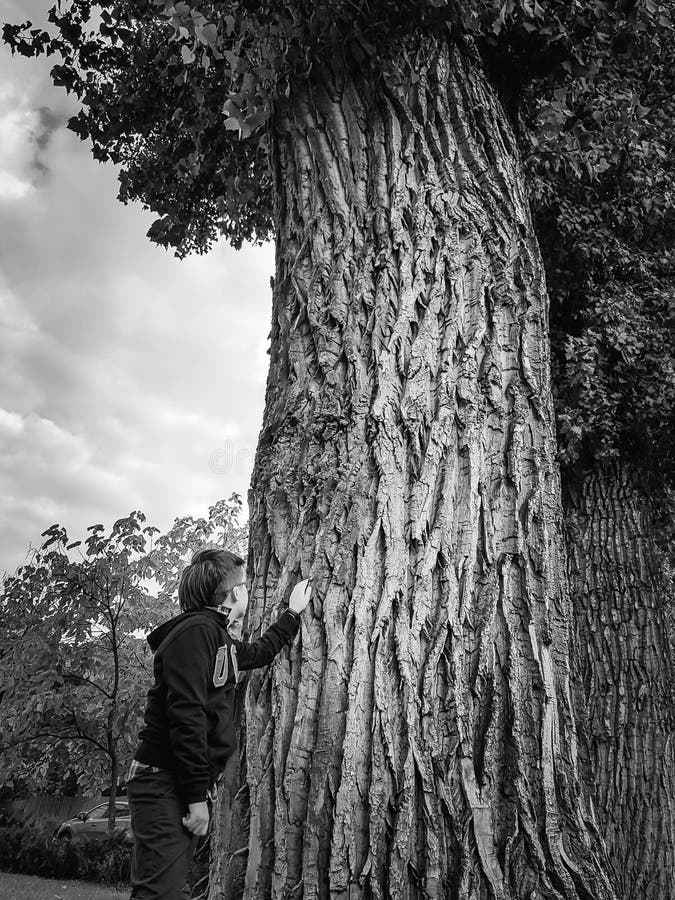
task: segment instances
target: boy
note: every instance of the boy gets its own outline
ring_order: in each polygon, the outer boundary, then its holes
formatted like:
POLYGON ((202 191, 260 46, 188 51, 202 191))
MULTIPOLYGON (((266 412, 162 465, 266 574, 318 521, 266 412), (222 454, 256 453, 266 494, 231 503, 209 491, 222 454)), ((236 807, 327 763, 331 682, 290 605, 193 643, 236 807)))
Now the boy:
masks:
POLYGON ((181 613, 149 633, 147 640, 154 653, 154 684, 148 693, 145 722, 127 780, 134 845, 131 878, 133 900, 179 900, 199 836, 206 835, 210 818, 207 799, 214 799, 216 778, 223 770, 234 746, 233 708, 238 671, 268 665, 285 645, 292 642, 299 628, 300 613, 311 599, 307 581, 298 582, 291 595, 288 608, 258 640, 248 643, 235 639, 248 603, 245 561, 235 554, 216 548, 196 552, 181 576, 178 592, 181 613))

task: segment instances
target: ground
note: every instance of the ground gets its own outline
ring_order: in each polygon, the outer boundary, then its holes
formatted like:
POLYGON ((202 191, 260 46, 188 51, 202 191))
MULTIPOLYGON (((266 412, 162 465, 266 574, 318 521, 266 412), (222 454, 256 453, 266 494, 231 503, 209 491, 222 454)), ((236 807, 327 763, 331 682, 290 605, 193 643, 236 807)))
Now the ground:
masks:
POLYGON ((16 900, 121 900, 128 897, 129 892, 128 888, 120 890, 82 881, 69 881, 48 879, 10 873, 0 872, 0 897, 16 900))

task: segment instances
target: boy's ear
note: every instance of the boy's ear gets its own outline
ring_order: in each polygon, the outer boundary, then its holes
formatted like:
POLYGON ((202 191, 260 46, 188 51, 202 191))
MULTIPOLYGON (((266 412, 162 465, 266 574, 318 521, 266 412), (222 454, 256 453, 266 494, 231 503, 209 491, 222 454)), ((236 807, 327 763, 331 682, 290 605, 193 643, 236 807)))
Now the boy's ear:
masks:
MULTIPOLYGON (((212 606, 222 606, 228 598, 229 590, 227 587, 227 582, 218 585, 213 595, 212 602, 212 606)), ((227 604, 228 606, 232 606, 231 599, 227 604)))

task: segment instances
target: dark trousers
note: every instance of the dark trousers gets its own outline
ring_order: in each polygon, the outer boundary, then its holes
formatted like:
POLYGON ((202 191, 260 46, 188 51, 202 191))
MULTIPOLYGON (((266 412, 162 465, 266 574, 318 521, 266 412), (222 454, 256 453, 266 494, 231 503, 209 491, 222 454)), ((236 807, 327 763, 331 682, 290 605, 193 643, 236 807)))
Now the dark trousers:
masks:
POLYGON ((184 827, 181 820, 187 813, 187 806, 178 796, 174 779, 168 771, 152 772, 142 772, 127 783, 127 788, 134 844, 131 868, 132 900, 180 900, 183 888, 193 857, 198 839, 184 827))

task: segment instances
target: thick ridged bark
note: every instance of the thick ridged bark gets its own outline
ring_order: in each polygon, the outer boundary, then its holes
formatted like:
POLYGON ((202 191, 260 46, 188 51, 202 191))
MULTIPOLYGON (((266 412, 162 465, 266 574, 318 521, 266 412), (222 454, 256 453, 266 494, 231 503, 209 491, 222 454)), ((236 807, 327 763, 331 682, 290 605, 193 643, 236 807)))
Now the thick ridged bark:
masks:
POLYGON ((296 88, 275 118, 278 242, 266 404, 250 495, 250 632, 254 634, 275 615, 297 579, 310 576, 315 589, 298 642, 267 670, 250 674, 245 695, 245 787, 238 793, 228 837, 217 840, 210 897, 392 898, 598 900, 615 897, 606 874, 604 847, 583 815, 569 676, 570 604, 566 584, 549 373, 546 287, 511 131, 473 56, 436 39, 419 40, 414 60, 399 47, 400 77, 313 70, 311 85, 296 88))
POLYGON ((658 547, 649 502, 623 468, 613 464, 588 474, 581 484, 564 491, 568 536, 569 575, 575 614, 576 642, 573 671, 580 689, 577 720, 582 728, 581 770, 595 805, 595 812, 624 900, 667 900, 675 896, 675 643, 673 598, 663 551, 658 547))

